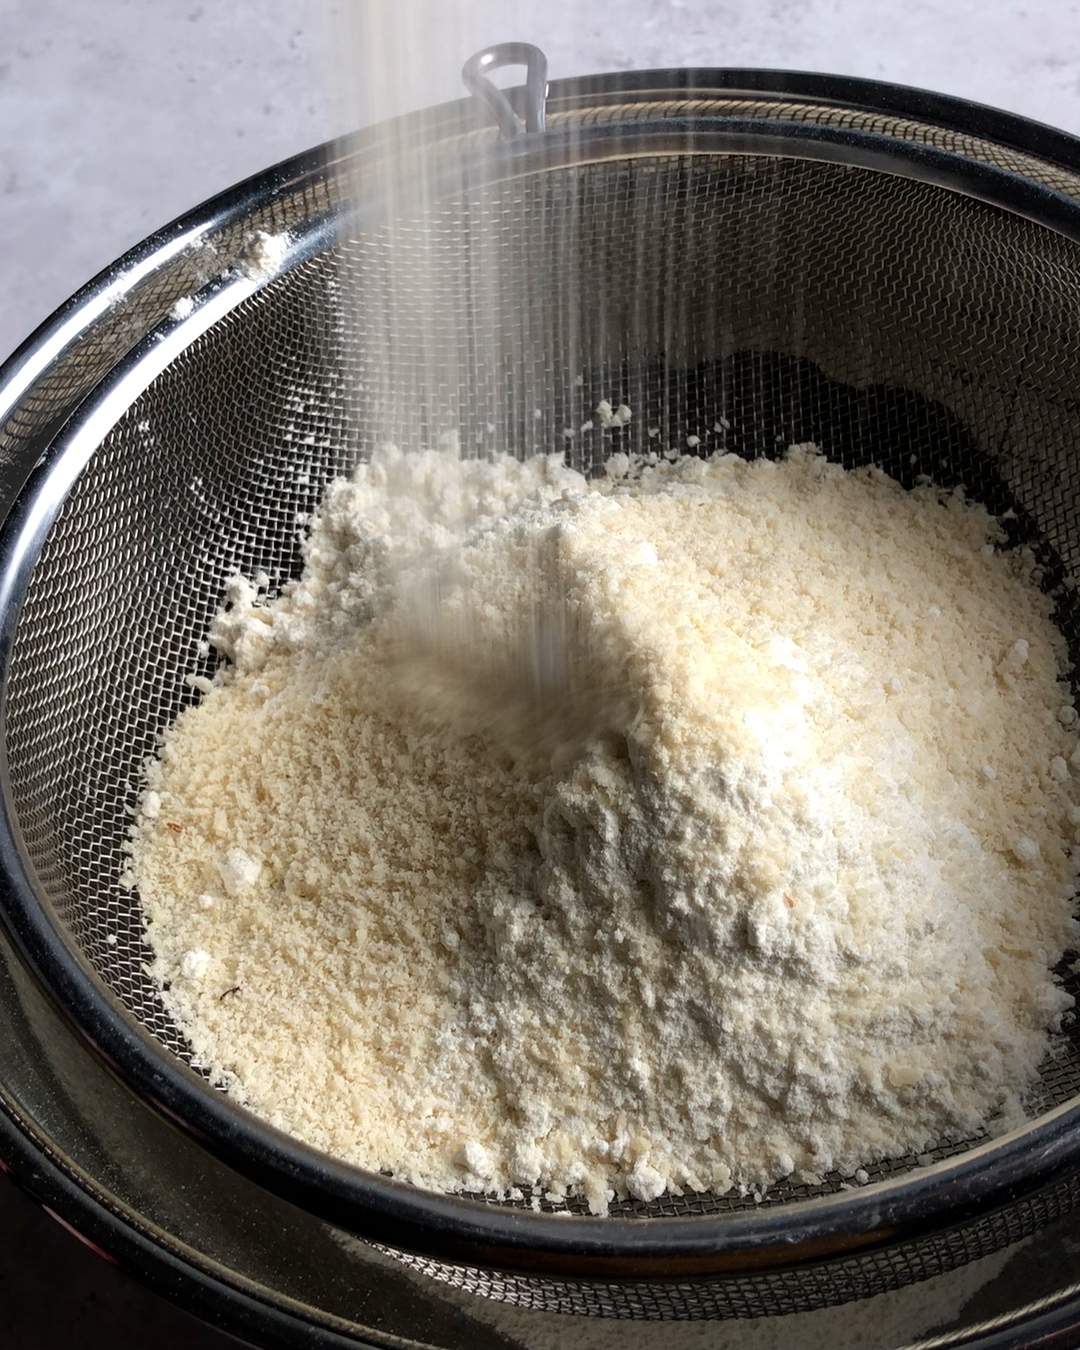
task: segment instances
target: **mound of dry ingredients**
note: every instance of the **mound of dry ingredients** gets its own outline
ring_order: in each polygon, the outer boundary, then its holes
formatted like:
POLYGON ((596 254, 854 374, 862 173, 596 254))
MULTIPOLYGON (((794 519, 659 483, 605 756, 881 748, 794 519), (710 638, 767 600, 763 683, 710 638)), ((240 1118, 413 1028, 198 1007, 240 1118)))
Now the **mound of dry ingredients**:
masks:
POLYGON ((617 1196, 765 1185, 793 1171, 805 1180, 1013 1121, 1069 1000, 1049 970, 1074 939, 1071 766, 1080 765, 1063 645, 1028 554, 995 548, 1003 534, 983 508, 928 486, 907 492, 879 471, 844 472, 805 447, 778 463, 723 457, 650 466, 614 455, 605 478, 588 483, 555 457, 487 462, 388 450, 328 491, 307 545, 305 574, 276 599, 238 577, 210 637, 231 663, 165 737, 132 833, 129 880, 138 886, 167 1006, 216 1080, 263 1117, 330 1154, 435 1188, 583 1192, 596 1213, 617 1196))

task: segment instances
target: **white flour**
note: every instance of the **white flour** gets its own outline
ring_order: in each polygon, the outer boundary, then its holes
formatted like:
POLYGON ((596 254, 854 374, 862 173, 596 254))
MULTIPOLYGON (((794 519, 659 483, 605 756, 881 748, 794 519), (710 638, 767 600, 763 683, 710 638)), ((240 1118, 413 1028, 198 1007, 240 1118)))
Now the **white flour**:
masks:
POLYGON ((982 509, 928 487, 907 493, 879 472, 846 473, 801 449, 780 465, 723 458, 647 468, 615 455, 602 482, 587 484, 556 457, 490 463, 388 450, 328 493, 309 542, 304 577, 271 605, 238 578, 211 638, 233 664, 168 734, 144 796, 131 859, 168 1005, 217 1079, 264 1117, 338 1156, 439 1188, 580 1190, 599 1213, 613 1196, 761 1185, 902 1154, 1014 1119, 1068 1000, 1048 970, 1072 941, 1071 767, 1078 750, 1061 642, 1027 557, 994 550, 999 529, 982 509))

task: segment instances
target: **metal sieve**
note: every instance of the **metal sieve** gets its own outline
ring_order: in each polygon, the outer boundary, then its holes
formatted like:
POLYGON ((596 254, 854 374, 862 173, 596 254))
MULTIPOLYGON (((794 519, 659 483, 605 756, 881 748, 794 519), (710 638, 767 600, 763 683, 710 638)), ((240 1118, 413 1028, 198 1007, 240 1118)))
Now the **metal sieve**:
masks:
MULTIPOLYGON (((114 1069, 186 1130, 266 1186, 464 1289, 537 1307, 628 1317, 749 1316, 843 1301, 941 1271, 1029 1233, 1075 1203, 1080 1035, 1073 1026, 1043 1068, 1027 1127, 999 1140, 964 1140, 872 1168, 869 1187, 778 1185, 766 1199, 690 1195, 616 1206, 612 1218, 558 1217, 472 1197, 437 1196, 333 1162, 264 1125, 206 1083, 150 981, 137 901, 119 885, 124 837, 145 757, 193 692, 183 676, 213 669, 200 647, 229 573, 266 571, 276 586, 299 571, 301 525, 328 483, 384 439, 428 447, 452 430, 466 453, 562 448, 586 472, 613 449, 769 455, 811 439, 848 466, 876 462, 904 482, 962 483, 1040 555, 1048 590, 1078 575, 1077 391, 1080 387, 1080 142, 1044 127, 946 98, 863 81, 762 71, 658 71, 558 82, 547 91, 539 53, 520 46, 479 55, 466 68, 477 99, 414 115, 272 169, 167 228, 86 288, 10 360, 0 382, 0 452, 24 467, 25 481, 0 536, 1 911, 42 985, 114 1069), (290 231, 289 253, 270 276, 249 265, 254 229, 290 231), (437 191, 389 193, 404 156, 436 168, 437 191), (617 431, 583 430, 600 398, 629 402, 635 419, 617 431), (505 59, 529 63, 527 89, 501 94, 487 78, 505 59)), ((1080 634, 1073 590, 1063 589, 1056 616, 1074 649, 1080 634)))

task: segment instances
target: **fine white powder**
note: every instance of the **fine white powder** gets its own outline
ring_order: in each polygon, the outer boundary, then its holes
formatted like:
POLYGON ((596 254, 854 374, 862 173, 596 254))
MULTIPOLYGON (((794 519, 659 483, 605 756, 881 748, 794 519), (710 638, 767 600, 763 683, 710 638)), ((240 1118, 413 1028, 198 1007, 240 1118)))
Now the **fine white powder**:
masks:
POLYGON ((291 237, 286 230, 275 234, 256 229, 246 236, 238 261, 239 270, 251 280, 260 281, 270 278, 280 270, 291 242, 291 237))
POLYGON ((349 481, 330 485, 307 544, 304 575, 271 603, 260 585, 236 577, 210 638, 230 663, 166 736, 129 847, 166 1002, 215 1080, 269 1121, 334 1155, 432 1187, 582 1193, 600 1214, 615 1196, 764 1186, 789 1173, 810 1180, 834 1168, 861 1181, 860 1165, 1013 1122, 1069 1000, 1050 970, 1073 940, 1075 711, 1063 676, 1066 654, 1029 554, 1002 550, 997 522, 957 492, 903 489, 879 471, 844 472, 804 446, 777 463, 724 456, 650 466, 620 454, 590 483, 552 457, 463 461, 454 454, 381 451, 349 481))

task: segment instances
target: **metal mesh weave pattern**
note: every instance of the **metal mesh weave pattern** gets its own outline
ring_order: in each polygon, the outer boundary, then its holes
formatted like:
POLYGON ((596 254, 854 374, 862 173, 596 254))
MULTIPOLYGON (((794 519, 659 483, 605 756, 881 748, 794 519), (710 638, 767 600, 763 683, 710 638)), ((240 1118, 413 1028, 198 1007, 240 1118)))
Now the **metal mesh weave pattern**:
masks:
MULTIPOLYGON (((189 1056, 147 976, 138 904, 117 882, 141 766, 159 733, 194 696, 182 677, 212 669, 198 651, 230 573, 265 570, 277 585, 299 571, 299 529, 328 483, 384 438, 420 447, 457 428, 465 453, 564 449, 586 471, 613 449, 731 450, 752 457, 811 439, 848 466, 873 461, 907 484, 926 473, 942 486, 960 483, 993 510, 1014 509, 1013 535, 1040 550, 1049 589, 1078 572, 1076 390, 1080 387, 1080 246, 1030 222, 946 189, 859 168, 800 159, 718 154, 608 160, 526 177, 437 203, 425 218, 341 240, 251 297, 191 345, 124 414, 70 492, 40 556, 19 622, 7 694, 7 751, 19 823, 40 882, 68 933, 130 1012, 174 1055, 189 1056), (581 430, 600 398, 632 405, 633 423, 616 431, 581 430)), ((743 1281, 750 1302, 610 1292, 621 1287, 494 1277, 425 1262, 422 1267, 497 1298, 635 1316, 765 1313, 871 1291, 982 1253, 992 1234, 921 1247, 907 1258, 859 1258, 859 1280, 743 1281)), ((1080 1088, 1080 1036, 1069 1034, 1041 1077, 1033 1113, 1070 1099, 1080 1088)), ((712 1215, 753 1201, 690 1195, 617 1208, 638 1215, 712 1215)), ((337 183, 249 221, 298 227, 337 197, 337 183)), ((140 312, 145 332, 192 282, 182 271, 154 283, 140 312)), ((1080 179, 1004 150, 1011 167, 1066 192, 1080 179)), ((1080 634, 1071 590, 1064 591, 1057 617, 1074 648, 1080 634)), ((874 119, 887 134, 932 141, 935 129, 874 119)), ((99 374, 126 344, 115 333, 91 363, 99 374)), ((783 1184, 765 1202, 800 1200, 820 1191, 783 1184)), ((852 114, 805 106, 800 116, 833 123, 852 114)), ((1039 1202, 1012 1216, 1020 1230, 1040 1222, 1039 1202)), ((747 103, 715 101, 714 113, 747 116, 747 103)), ((903 1157, 871 1171, 874 1178, 918 1165, 903 1157)), ((977 156, 963 138, 941 132, 938 143, 977 156)), ((935 1158, 964 1149, 971 1141, 942 1145, 935 1158)))

